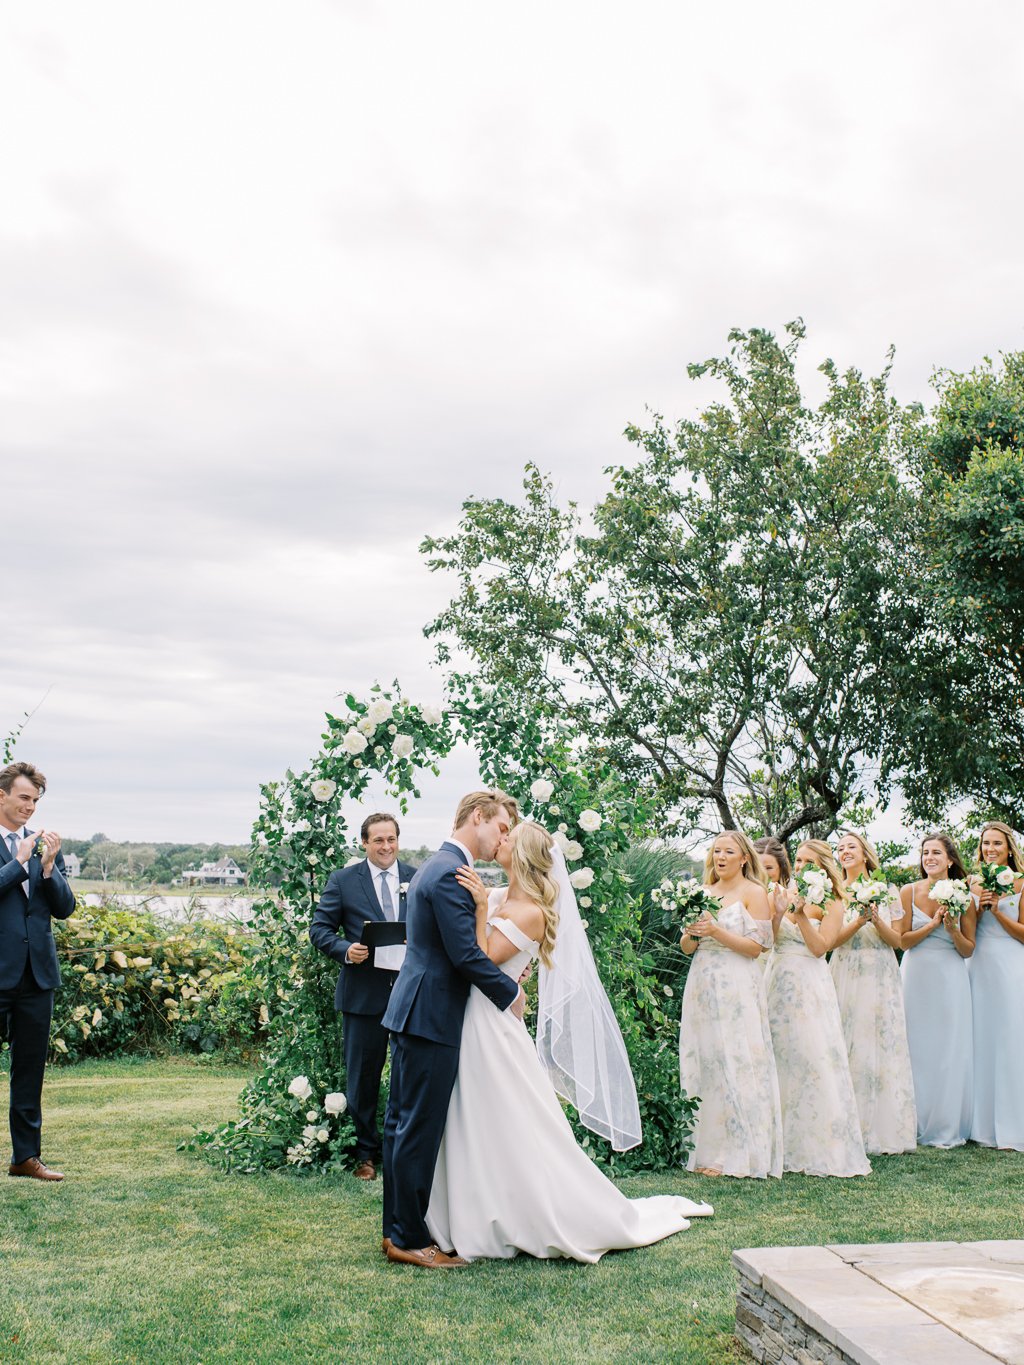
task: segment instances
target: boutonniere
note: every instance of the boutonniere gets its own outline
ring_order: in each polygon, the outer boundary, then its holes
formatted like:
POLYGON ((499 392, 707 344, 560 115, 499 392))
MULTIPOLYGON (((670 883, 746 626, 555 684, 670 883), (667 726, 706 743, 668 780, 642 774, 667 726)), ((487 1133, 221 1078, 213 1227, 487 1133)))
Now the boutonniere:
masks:
POLYGON ((33 852, 36 856, 43 857, 46 851, 46 841, 41 837, 37 839, 33 852))
POLYGON ((404 897, 407 893, 410 885, 408 882, 401 882, 399 885, 399 890, 400 896, 404 897))

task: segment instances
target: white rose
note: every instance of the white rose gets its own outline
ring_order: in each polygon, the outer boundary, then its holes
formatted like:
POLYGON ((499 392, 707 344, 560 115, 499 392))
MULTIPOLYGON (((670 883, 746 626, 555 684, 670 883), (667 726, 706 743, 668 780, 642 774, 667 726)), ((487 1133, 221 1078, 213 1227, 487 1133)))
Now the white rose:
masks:
POLYGON ((388 725, 388 733, 394 736, 397 734, 397 727, 394 723, 388 725))
POLYGON ((341 1092, 333 1092, 326 1095, 324 1101, 324 1108, 327 1113, 331 1115, 341 1115, 347 1110, 347 1098, 345 1094, 341 1092))
POLYGON ((580 922, 581 928, 586 931, 589 927, 589 921, 585 919, 581 919, 580 922))
POLYGON ((590 897, 579 897, 579 905, 581 908, 588 909, 592 906, 592 901, 590 897))
POLYGON ((556 846, 561 850, 564 855, 569 842, 565 834, 562 830, 558 830, 552 835, 552 839, 556 846))
POLYGON ((315 1123, 319 1116, 318 1110, 312 1109, 306 1112, 306 1118, 309 1123, 315 1123))
POLYGON ((288 1087, 288 1093, 301 1101, 308 1100, 312 1094, 312 1088, 307 1077, 303 1075, 299 1075, 292 1080, 288 1087))
POLYGON ((396 757, 401 758, 407 758, 412 754, 414 747, 414 742, 411 736, 405 735, 397 735, 393 742, 391 748, 396 757))
POLYGON ((559 806, 552 804, 549 808, 550 815, 558 817, 561 813, 561 810, 559 806))
POLYGON ((316 866, 319 862, 319 856, 315 853, 310 853, 307 857, 307 861, 310 866, 316 866))
POLYGON ((861 903, 867 903, 873 900, 875 896, 875 887, 873 883, 869 882, 857 883, 854 889, 855 899, 861 903))
POLYGON ((316 1138, 319 1143, 326 1143, 329 1139, 329 1131, 325 1128, 320 1128, 316 1133, 316 1138))
POLYGON ((1002 887, 1008 887, 1012 886, 1015 879, 1015 874, 1010 868, 1004 868, 1004 870, 997 875, 996 880, 997 884, 1002 887))
POLYGON ((567 861, 577 861, 583 857, 584 850, 580 842, 574 841, 567 841, 563 852, 567 861))
POLYGON ((356 725, 356 729, 365 736, 371 736, 377 727, 373 721, 367 716, 362 716, 356 725))
POLYGON ((375 727, 386 721, 391 719, 393 712, 392 702, 382 698, 372 702, 369 706, 365 717, 375 727))
POLYGON ((589 809, 585 809, 580 814, 578 820, 579 827, 586 833, 592 833, 598 830, 602 824, 602 816, 596 811, 589 809))
POLYGON ((309 832, 312 827, 309 821, 305 820, 300 820, 294 827, 294 833, 302 833, 309 832))
POLYGON ((312 783, 310 789, 313 796, 318 802, 323 802, 329 800, 334 794, 336 790, 336 782, 330 779, 320 779, 312 783))
POLYGON ((345 734, 341 743, 341 748, 347 753, 354 755, 362 753, 367 747, 368 742, 366 736, 354 728, 350 728, 345 734))
POLYGON ((939 880, 934 883, 932 890, 932 898, 938 901, 944 901, 952 897, 956 889, 953 880, 939 880))
POLYGON ((443 711, 441 707, 432 705, 426 705, 421 708, 421 713, 423 721, 430 726, 439 726, 443 720, 443 711))
POLYGON ((569 879, 571 884, 575 890, 584 890, 590 887, 594 880, 595 873, 591 868, 585 867, 572 873, 569 879))
POLYGON ((309 1140, 313 1139, 315 1136, 316 1130, 314 1126, 308 1123, 302 1130, 302 1136, 309 1140))
POLYGON ((536 779, 531 785, 530 790, 531 796, 535 801, 545 803, 549 801, 554 791, 554 787, 553 783, 546 779, 536 779))
POLYGON ((568 825, 562 821, 557 827, 559 833, 566 835, 568 830, 568 825))

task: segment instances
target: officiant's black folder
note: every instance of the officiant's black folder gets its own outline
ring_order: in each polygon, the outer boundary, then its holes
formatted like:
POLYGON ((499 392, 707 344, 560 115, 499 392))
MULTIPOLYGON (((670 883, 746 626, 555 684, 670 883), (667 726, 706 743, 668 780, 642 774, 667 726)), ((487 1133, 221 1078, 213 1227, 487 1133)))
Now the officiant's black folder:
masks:
POLYGON ((378 921, 368 920, 364 922, 360 942, 371 948, 406 944, 406 923, 399 921, 378 921))

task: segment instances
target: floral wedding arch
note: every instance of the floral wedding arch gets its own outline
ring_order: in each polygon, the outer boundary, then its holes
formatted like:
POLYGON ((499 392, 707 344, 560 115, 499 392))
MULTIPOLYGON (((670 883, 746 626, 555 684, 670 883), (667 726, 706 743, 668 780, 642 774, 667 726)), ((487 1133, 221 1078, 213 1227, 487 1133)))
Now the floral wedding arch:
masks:
POLYGON ((525 815, 546 825, 564 850, 600 973, 617 1013, 637 1081, 646 1138, 642 1147, 620 1156, 581 1126, 576 1130, 585 1148, 611 1166, 650 1167, 678 1164, 695 1105, 679 1093, 676 1039, 678 1006, 639 948, 639 905, 616 861, 645 831, 650 809, 600 760, 583 759, 569 736, 548 720, 505 712, 494 696, 474 689, 444 708, 414 703, 401 694, 397 682, 389 690, 376 685, 366 700, 347 695, 342 715, 327 714, 321 747, 306 769, 262 786, 260 812, 253 829, 252 883, 275 888, 254 905, 252 927, 262 941, 256 967, 265 1037, 260 1069, 241 1095, 239 1117, 182 1144, 233 1171, 248 1172, 286 1167, 321 1172, 348 1168, 355 1139, 345 1100, 340 1027, 333 1002, 337 965, 310 945, 308 927, 329 871, 345 862, 352 843, 341 804, 359 799, 373 780, 382 778, 404 814, 424 773, 435 775, 459 738, 477 749, 486 782, 516 794, 525 815))

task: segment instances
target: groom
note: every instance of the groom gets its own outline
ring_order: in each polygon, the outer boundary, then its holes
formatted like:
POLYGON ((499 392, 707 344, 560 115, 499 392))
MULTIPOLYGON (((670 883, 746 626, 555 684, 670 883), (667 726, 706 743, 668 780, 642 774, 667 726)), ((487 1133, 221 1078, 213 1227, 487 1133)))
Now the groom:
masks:
POLYGON ((457 1075, 463 1018, 470 985, 475 985, 501 1010, 509 1008, 521 1019, 525 998, 520 987, 491 962, 477 945, 474 901, 455 879, 455 869, 479 859, 490 862, 520 816, 516 801, 498 790, 469 793, 458 805, 453 834, 414 876, 407 897, 407 954, 382 1022, 391 1032, 391 1081, 384 1135, 383 1168, 383 1249, 389 1260, 430 1268, 466 1265, 466 1261, 433 1245, 425 1221, 435 1164, 444 1130, 450 1096, 457 1075))

